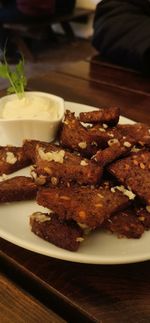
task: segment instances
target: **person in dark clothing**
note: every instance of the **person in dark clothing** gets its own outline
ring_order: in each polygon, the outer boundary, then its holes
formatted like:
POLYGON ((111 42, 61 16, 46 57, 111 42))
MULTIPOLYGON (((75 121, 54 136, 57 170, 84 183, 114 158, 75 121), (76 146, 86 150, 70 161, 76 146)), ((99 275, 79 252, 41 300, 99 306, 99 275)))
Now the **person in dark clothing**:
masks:
POLYGON ((99 51, 102 57, 116 64, 122 65, 128 67, 150 74, 150 0, 103 0, 99 2, 96 8, 94 20, 94 29, 92 43, 95 48, 99 51))

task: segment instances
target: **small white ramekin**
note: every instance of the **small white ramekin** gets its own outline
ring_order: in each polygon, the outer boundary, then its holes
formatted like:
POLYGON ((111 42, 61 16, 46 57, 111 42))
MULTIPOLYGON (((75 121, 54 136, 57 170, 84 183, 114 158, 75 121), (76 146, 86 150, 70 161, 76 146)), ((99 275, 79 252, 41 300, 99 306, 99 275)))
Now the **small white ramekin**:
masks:
MULTIPOLYGON (((9 145, 22 146, 23 140, 28 139, 34 139, 42 141, 50 142, 54 140, 56 136, 59 126, 63 118, 64 114, 64 101, 62 97, 56 96, 52 94, 41 92, 32 91, 30 92, 26 92, 25 95, 30 96, 40 96, 48 98, 53 103, 54 103, 57 109, 57 118, 54 120, 45 120, 35 119, 4 119, 0 116, 0 131, 4 134, 7 141, 9 145)), ((11 94, 0 98, 0 112, 4 105, 8 101, 12 101, 12 110, 13 108, 13 101, 16 97, 16 94, 11 94)), ((0 114, 1 116, 1 111, 0 114)))

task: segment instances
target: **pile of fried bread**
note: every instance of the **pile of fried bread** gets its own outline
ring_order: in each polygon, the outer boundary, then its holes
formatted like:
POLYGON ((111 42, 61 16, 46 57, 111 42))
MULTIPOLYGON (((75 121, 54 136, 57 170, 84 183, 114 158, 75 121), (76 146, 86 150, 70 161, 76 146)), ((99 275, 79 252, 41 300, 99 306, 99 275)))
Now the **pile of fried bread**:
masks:
POLYGON ((77 116, 72 112, 67 110, 59 130, 57 140, 53 143, 42 142, 35 140, 24 140, 22 147, 0 146, 0 173, 1 177, 0 188, 0 203, 36 199, 37 204, 47 208, 50 212, 44 213, 37 211, 30 215, 30 226, 33 233, 59 247, 75 252, 94 230, 101 232, 108 231, 119 237, 134 238, 140 238, 145 230, 150 230, 150 126, 141 123, 129 124, 119 124, 120 110, 115 107, 82 112, 77 116), (8 179, 7 175, 25 167, 31 164, 31 176, 16 176, 8 179))

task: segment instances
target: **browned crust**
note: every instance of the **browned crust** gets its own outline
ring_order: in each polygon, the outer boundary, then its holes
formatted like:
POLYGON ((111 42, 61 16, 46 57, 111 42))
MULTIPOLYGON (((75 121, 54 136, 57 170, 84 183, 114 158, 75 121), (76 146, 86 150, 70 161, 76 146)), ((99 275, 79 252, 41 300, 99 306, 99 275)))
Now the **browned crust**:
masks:
POLYGON ((117 107, 110 107, 112 108, 108 108, 95 110, 88 112, 81 112, 79 115, 79 120, 82 122, 95 124, 96 123, 105 123, 112 126, 116 125, 118 123, 120 114, 120 109, 117 107))
POLYGON ((116 127, 110 127, 106 128, 106 125, 102 124, 98 124, 94 125, 88 129, 89 135, 91 136, 92 140, 96 142, 98 146, 98 148, 102 148, 103 149, 107 147, 108 145, 108 141, 114 139, 120 139, 121 136, 119 131, 118 131, 116 127))
POLYGON ((29 160, 33 163, 35 163, 36 151, 36 146, 38 145, 46 147, 50 144, 49 143, 37 140, 24 140, 23 145, 24 154, 26 155, 29 160))
POLYGON ((135 143, 136 145, 136 138, 133 137, 126 133, 127 134, 122 134, 120 129, 119 126, 115 127, 107 127, 107 125, 105 124, 98 124, 89 128, 88 131, 92 138, 97 142, 98 148, 99 148, 103 149, 108 147, 111 141, 113 142, 117 141, 121 144, 123 145, 124 142, 128 142, 132 143, 132 147, 135 143))
POLYGON ((53 213, 49 214, 44 214, 38 212, 33 214, 30 217, 30 223, 32 232, 33 232, 38 236, 43 239, 61 248, 66 249, 72 251, 77 251, 79 247, 82 240, 83 232, 81 228, 73 221, 62 221, 58 218, 56 214, 53 213), (41 217, 45 216, 45 221, 40 221, 40 213, 41 217))
POLYGON ((60 147, 52 144, 44 147, 44 145, 40 146, 38 145, 36 149, 36 165, 35 172, 37 175, 37 177, 44 177, 47 183, 53 183, 56 185, 62 182, 66 184, 70 183, 87 184, 95 184, 99 183, 103 172, 103 168, 94 162, 72 153, 66 151, 60 147), (44 149, 44 153, 51 152, 59 152, 63 150, 64 154, 63 162, 62 163, 52 160, 50 161, 42 159, 39 152, 41 148, 44 149))
POLYGON ((0 182, 0 203, 7 202, 19 201, 26 200, 30 200, 35 198, 36 196, 37 191, 37 187, 36 185, 30 177, 21 176, 17 176, 10 179, 8 179, 2 182, 0 182))
POLYGON ((65 219, 67 220, 72 219, 78 222, 86 225, 91 228, 95 228, 100 226, 106 218, 110 217, 110 215, 117 211, 124 209, 128 205, 129 201, 127 197, 117 190, 112 194, 111 190, 106 188, 92 189, 85 187, 78 187, 76 188, 57 188, 42 189, 38 192, 37 197, 37 202, 41 205, 50 209, 54 212, 56 212, 61 219, 65 219))
POLYGON ((30 165, 31 161, 29 159, 24 153, 24 151, 22 147, 18 147, 7 146, 3 147, 0 147, 0 175, 4 174, 8 174, 12 173, 29 165, 30 165), (11 163, 7 162, 7 157, 9 153, 13 153, 13 155, 16 159, 17 160, 13 163, 11 163))
POLYGON ((124 140, 134 143, 132 144, 143 146, 150 147, 150 127, 147 125, 140 123, 130 125, 130 124, 123 125, 119 125, 119 124, 115 127, 108 127, 107 128, 105 124, 97 124, 88 129, 88 131, 97 143, 99 148, 106 148, 108 145, 109 140, 117 139, 120 143, 124 140))
POLYGON ((133 192, 139 197, 148 205, 150 205, 150 152, 148 151, 140 151, 137 153, 135 153, 128 157, 124 158, 125 159, 115 161, 115 162, 108 166, 108 171, 117 178, 117 180, 127 187, 130 187, 133 192))
POLYGON ((138 219, 141 223, 144 226, 145 230, 150 230, 150 212, 147 211, 145 207, 137 205, 136 207, 135 205, 135 209, 136 215, 138 219))
POLYGON ((134 138, 135 143, 137 144, 141 144, 143 147, 144 145, 150 147, 150 127, 148 125, 141 123, 135 123, 137 124, 129 125, 118 125, 118 129, 122 135, 123 136, 128 136, 132 138, 134 138))
POLYGON ((128 238, 140 238, 144 231, 144 227, 143 225, 136 216, 136 215, 133 210, 128 210, 120 212, 119 212, 112 216, 103 223, 103 227, 107 230, 118 235, 120 238, 120 236, 124 236, 128 238))
POLYGON ((65 117, 60 134, 60 142, 63 146, 68 148, 71 150, 80 152, 82 156, 92 156, 97 150, 97 143, 93 141, 95 140, 93 138, 88 131, 88 129, 81 124, 74 114, 69 111, 66 111, 65 117))
POLYGON ((125 142, 118 142, 103 150, 99 150, 92 158, 92 160, 94 160, 99 163, 98 164, 102 166, 106 166, 108 164, 112 162, 118 158, 122 156, 124 156, 130 152, 133 145, 132 143, 128 141, 123 141, 125 142))

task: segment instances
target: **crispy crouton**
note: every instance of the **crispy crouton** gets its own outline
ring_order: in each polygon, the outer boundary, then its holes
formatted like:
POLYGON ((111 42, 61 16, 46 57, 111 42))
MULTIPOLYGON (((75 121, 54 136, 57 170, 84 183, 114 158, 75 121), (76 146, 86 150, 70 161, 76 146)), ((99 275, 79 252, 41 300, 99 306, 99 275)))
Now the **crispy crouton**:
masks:
POLYGON ((69 111, 67 111, 65 115, 65 119, 60 133, 60 142, 64 147, 77 151, 81 153, 81 155, 89 157, 96 153, 97 149, 97 144, 94 140, 93 138, 88 131, 88 129, 81 124, 74 114, 69 111))
POLYGON ((32 199, 36 197, 37 190, 37 186, 36 185, 33 181, 32 178, 23 176, 17 176, 10 179, 5 180, 1 182, 0 183, 0 203, 7 202, 20 201, 24 200, 28 200, 32 199))
POLYGON ((122 135, 123 136, 128 136, 132 138, 134 138, 134 140, 136 144, 140 144, 141 146, 145 146, 143 145, 150 147, 150 127, 148 125, 140 123, 135 123, 137 124, 127 125, 118 125, 118 129, 122 135))
POLYGON ((121 236, 125 236, 128 238, 140 238, 144 231, 144 227, 142 223, 139 220, 134 213, 135 212, 131 209, 127 209, 129 210, 119 212, 115 214, 105 221, 104 220, 103 227, 104 229, 111 231, 111 232, 116 234, 120 237, 121 236))
POLYGON ((9 174, 14 172, 29 165, 30 164, 30 160, 29 159, 24 153, 24 151, 22 147, 18 147, 7 146, 3 147, 0 147, 0 175, 5 174, 9 174))
POLYGON ((81 112, 79 115, 79 120, 82 122, 95 124, 96 123, 105 123, 112 126, 116 125, 118 123, 120 114, 120 109, 116 107, 112 107, 112 108, 99 109, 87 112, 81 112))
POLYGON ((113 144, 106 148, 107 149, 97 151, 97 152, 92 158, 92 160, 94 160, 100 164, 102 166, 104 166, 112 162, 116 159, 122 156, 124 156, 130 152, 132 147, 133 147, 133 143, 130 142, 125 140, 124 142, 124 139, 121 143, 121 140, 119 143, 119 141, 113 144))
POLYGON ((24 140, 23 145, 23 149, 25 154, 29 160, 33 163, 35 163, 36 147, 38 145, 42 146, 43 145, 45 147, 49 145, 49 143, 41 141, 35 140, 31 140, 27 139, 29 140, 24 140))
POLYGON ((113 139, 118 141, 119 138, 123 136, 120 135, 120 132, 114 127, 109 127, 105 124, 97 124, 93 126, 89 128, 88 127, 88 131, 90 135, 93 139, 92 140, 96 142, 99 148, 103 148, 101 149, 108 147, 108 141, 113 139))
POLYGON ((123 135, 120 130, 119 127, 120 126, 114 127, 107 127, 106 123, 101 125, 99 124, 97 125, 95 125, 89 128, 88 131, 92 137, 97 143, 97 146, 102 149, 109 147, 111 145, 118 143, 118 142, 123 145, 129 142, 129 143, 135 144, 136 142, 135 138, 126 133, 126 135, 123 135))
POLYGON ((139 207, 138 203, 136 206, 135 204, 135 209, 136 215, 138 218, 138 219, 144 227, 146 231, 147 230, 150 230, 150 206, 143 207, 141 204, 139 207))
POLYGON ((84 240, 82 236, 83 236, 83 230, 73 221, 63 221, 58 218, 56 214, 53 213, 47 214, 39 212, 35 212, 37 213, 33 213, 30 217, 30 223, 32 232, 33 232, 40 237, 59 247, 72 251, 76 251, 79 247, 80 243, 84 240))
POLYGON ((143 201, 148 205, 150 205, 150 152, 145 150, 146 151, 140 151, 136 153, 132 153, 131 156, 129 156, 120 160, 115 161, 115 162, 108 166, 108 171, 117 178, 118 181, 127 187, 130 187, 133 192, 143 201))
POLYGON ((34 172, 37 176, 37 178, 44 177, 46 182, 56 185, 62 182, 66 184, 69 183, 89 184, 98 184, 101 178, 103 170, 101 166, 97 165, 94 161, 91 161, 82 157, 66 151, 62 147, 51 144, 50 145, 44 147, 44 145, 40 146, 37 146, 36 151, 36 166, 34 172))
POLYGON ((42 189, 38 192, 37 197, 37 202, 41 205, 50 209, 58 214, 59 218, 68 220, 72 219, 79 223, 85 224, 91 228, 95 228, 100 226, 106 218, 110 217, 113 213, 123 209, 128 205, 129 201, 128 197, 119 191, 113 192, 109 189, 105 188, 93 189, 86 187, 79 187, 73 188, 56 188, 42 189))
POLYGON ((97 124, 91 127, 84 127, 75 116, 74 113, 67 111, 60 135, 60 142, 63 146, 68 148, 72 150, 75 150, 81 153, 81 154, 89 157, 95 154, 99 148, 105 148, 109 146, 109 142, 121 141, 122 139, 127 142, 133 142, 133 137, 127 136, 129 135, 123 136, 119 129, 116 128, 118 127, 109 127, 105 124, 97 124))

